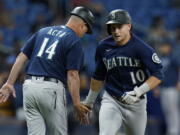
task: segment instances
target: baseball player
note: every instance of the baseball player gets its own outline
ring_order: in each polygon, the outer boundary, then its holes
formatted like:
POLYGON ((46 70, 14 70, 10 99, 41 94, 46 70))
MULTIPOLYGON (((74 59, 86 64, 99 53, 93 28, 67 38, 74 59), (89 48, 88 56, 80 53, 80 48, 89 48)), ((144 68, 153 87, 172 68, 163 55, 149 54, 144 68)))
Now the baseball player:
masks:
POLYGON ((80 103, 79 90, 79 71, 82 66, 83 62, 83 53, 80 38, 86 33, 92 34, 92 26, 94 21, 94 17, 92 13, 87 9, 83 7, 77 7, 71 11, 71 15, 66 25, 48 27, 40 29, 39 31, 32 35, 32 36, 26 43, 21 50, 21 52, 18 56, 14 65, 13 66, 7 81, 3 86, 0 91, 0 103, 6 101, 11 93, 15 98, 15 91, 13 86, 22 68, 27 60, 29 60, 27 67, 26 73, 27 73, 26 79, 23 85, 23 100, 29 135, 67 135, 67 115, 66 108, 65 89, 67 85, 72 97, 73 103, 81 122, 87 122, 83 119, 87 116, 85 115, 89 110, 87 107, 80 103))
POLYGON ((180 128, 179 130, 180 124, 180 108, 179 104, 180 98, 179 91, 180 93, 180 64, 177 56, 173 54, 174 49, 173 51, 172 45, 170 42, 165 40, 160 43, 157 48, 161 58, 163 67, 164 77, 163 83, 161 84, 159 88, 160 92, 160 98, 162 107, 166 122, 166 134, 169 135, 179 135, 180 133, 180 128))
POLYGON ((147 119, 146 106, 146 92, 147 92, 159 85, 163 77, 162 72, 162 67, 161 62, 154 50, 140 39, 136 35, 132 33, 132 25, 131 18, 128 12, 124 10, 118 9, 109 13, 107 24, 107 30, 110 36, 100 41, 99 46, 97 47, 95 59, 96 59, 96 69, 94 74, 91 80, 90 89, 87 97, 83 102, 85 105, 92 108, 94 102, 100 90, 104 84, 105 91, 102 98, 101 106, 99 114, 99 119, 100 135, 117 135, 121 125, 124 125, 126 135, 144 135, 145 131, 146 123, 147 119))

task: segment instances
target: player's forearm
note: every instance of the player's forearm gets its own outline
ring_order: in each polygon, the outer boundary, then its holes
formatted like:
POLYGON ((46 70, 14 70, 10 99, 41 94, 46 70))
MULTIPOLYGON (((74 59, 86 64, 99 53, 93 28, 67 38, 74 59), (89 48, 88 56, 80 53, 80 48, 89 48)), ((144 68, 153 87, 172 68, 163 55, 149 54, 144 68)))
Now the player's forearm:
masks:
POLYGON ((27 56, 22 53, 20 53, 16 59, 16 60, 11 70, 8 78, 7 83, 13 85, 15 82, 18 76, 22 69, 25 64, 25 63, 28 59, 27 56))
POLYGON ((72 99, 74 106, 78 105, 79 103, 80 105, 80 94, 79 96, 80 81, 78 71, 74 70, 70 70, 69 72, 68 70, 68 75, 67 76, 68 80, 67 83, 68 81, 68 86, 72 99))
POLYGON ((91 78, 90 89, 92 89, 94 91, 99 92, 102 87, 104 83, 105 82, 101 81, 91 78))
POLYGON ((161 80, 154 76, 151 76, 146 82, 151 90, 152 89, 153 89, 157 87, 161 82, 161 80))

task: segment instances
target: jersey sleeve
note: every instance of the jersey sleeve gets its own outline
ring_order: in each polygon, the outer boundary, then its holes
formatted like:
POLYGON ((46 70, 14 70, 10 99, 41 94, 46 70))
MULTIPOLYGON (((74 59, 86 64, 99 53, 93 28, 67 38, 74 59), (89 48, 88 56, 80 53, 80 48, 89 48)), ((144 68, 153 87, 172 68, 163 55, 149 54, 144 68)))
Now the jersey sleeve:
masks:
POLYGON ((68 70, 73 70, 71 69, 76 70, 80 70, 82 68, 84 59, 83 60, 84 56, 84 55, 81 43, 79 42, 81 41, 78 41, 74 43, 69 49, 67 53, 67 57, 66 68, 68 70))
POLYGON ((146 67, 149 70, 150 74, 150 75, 154 76, 161 80, 163 80, 162 64, 160 59, 154 49, 149 46, 145 44, 146 45, 142 47, 142 46, 138 48, 138 54, 140 57, 140 59, 142 62, 146 67))
POLYGON ((101 56, 100 46, 98 46, 96 50, 95 59, 95 63, 96 65, 95 70, 93 76, 93 78, 97 80, 104 81, 106 76, 107 70, 105 64, 104 65, 102 54, 101 56))
POLYGON ((36 34, 33 34, 27 41, 21 49, 21 53, 22 51, 30 60, 31 54, 32 54, 35 43, 36 38, 36 34))

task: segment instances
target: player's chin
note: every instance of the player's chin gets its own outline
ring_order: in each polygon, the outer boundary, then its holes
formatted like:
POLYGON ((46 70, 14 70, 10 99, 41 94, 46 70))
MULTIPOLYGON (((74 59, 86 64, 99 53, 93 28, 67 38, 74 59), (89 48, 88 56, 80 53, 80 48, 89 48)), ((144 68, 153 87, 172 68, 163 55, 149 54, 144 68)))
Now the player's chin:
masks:
POLYGON ((122 39, 122 36, 114 35, 115 34, 112 35, 115 41, 117 41, 118 39, 118 41, 122 39))
POLYGON ((122 38, 120 37, 114 37, 114 40, 117 42, 121 42, 122 40, 122 38))

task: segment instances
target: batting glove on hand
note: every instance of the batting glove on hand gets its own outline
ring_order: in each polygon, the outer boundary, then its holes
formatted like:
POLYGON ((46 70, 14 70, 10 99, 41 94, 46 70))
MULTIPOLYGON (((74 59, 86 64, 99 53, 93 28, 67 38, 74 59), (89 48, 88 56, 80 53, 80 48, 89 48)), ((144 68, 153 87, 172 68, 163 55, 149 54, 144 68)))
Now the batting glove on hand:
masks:
POLYGON ((136 96, 136 97, 140 97, 142 94, 138 87, 137 86, 133 88, 135 89, 133 90, 136 96))
POLYGON ((129 104, 130 105, 135 103, 141 100, 140 99, 140 98, 136 96, 136 95, 135 91, 131 91, 129 92, 124 92, 126 93, 122 95, 122 100, 125 104, 129 104))

